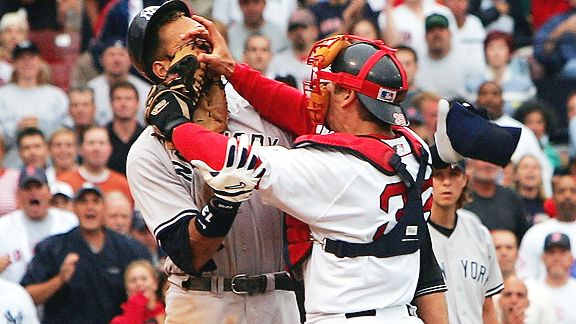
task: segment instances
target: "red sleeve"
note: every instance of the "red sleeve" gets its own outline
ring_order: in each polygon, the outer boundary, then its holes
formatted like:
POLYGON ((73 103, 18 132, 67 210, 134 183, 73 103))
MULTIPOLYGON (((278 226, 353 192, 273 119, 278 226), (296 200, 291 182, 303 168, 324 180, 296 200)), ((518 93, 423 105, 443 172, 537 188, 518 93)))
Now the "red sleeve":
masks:
POLYGON ((146 315, 147 310, 146 308, 148 301, 142 293, 138 293, 131 296, 125 303, 121 305, 123 312, 122 314, 113 318, 110 324, 128 324, 143 323, 146 319, 146 315))
POLYGON ((178 151, 187 161, 196 160, 202 160, 212 168, 216 170, 222 169, 226 156, 226 152, 228 137, 221 134, 215 133, 207 130, 201 126, 193 123, 184 123, 173 130, 172 141, 178 151))
POLYGON ((306 108, 307 104, 307 99, 305 94, 300 91, 281 82, 270 79, 263 76, 257 71, 245 64, 236 64, 232 77, 229 80, 239 94, 253 106, 263 118, 276 125, 297 135, 314 134, 314 125, 310 119, 306 108))

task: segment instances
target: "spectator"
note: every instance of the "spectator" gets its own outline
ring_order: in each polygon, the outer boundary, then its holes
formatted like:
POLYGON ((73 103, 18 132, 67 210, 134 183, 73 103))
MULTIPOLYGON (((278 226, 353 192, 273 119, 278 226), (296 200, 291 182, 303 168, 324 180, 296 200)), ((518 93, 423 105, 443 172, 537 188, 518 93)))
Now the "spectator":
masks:
POLYGON ((26 12, 23 9, 16 12, 12 12, 1 15, 0 24, 0 86, 9 82, 12 76, 13 68, 12 64, 13 58, 12 53, 17 44, 27 39, 28 37, 28 32, 29 28, 26 16, 26 12))
POLYGON ((449 8, 455 17, 456 27, 453 33, 453 43, 460 56, 468 57, 467 63, 476 65, 476 70, 484 70, 485 66, 485 60, 483 48, 484 41, 486 37, 486 31, 479 18, 473 15, 468 12, 469 6, 469 0, 445 0, 444 5, 449 8))
POLYGON ((570 140, 570 157, 576 156, 576 90, 574 90, 568 94, 566 101, 566 109, 568 120, 569 127, 568 129, 570 140))
MULTIPOLYGON (((39 168, 46 169, 48 162, 48 145, 42 131, 34 127, 28 127, 30 128, 25 128, 18 132, 17 137, 17 141, 18 153, 21 161, 24 166, 33 166, 39 168)), ((54 179, 48 179, 50 184, 54 183, 54 179)))
POLYGON ((500 31, 494 31, 489 33, 486 37, 483 50, 485 54, 487 65, 476 74, 466 81, 467 98, 472 101, 476 100, 476 96, 479 86, 486 81, 493 81, 500 85, 503 91, 504 106, 504 110, 507 115, 512 115, 515 109, 524 101, 533 98, 536 94, 536 88, 531 78, 529 69, 525 67, 529 64, 522 61, 522 58, 513 56, 514 52, 513 42, 511 35, 500 31))
POLYGON ((517 120, 521 122, 531 130, 532 130, 549 161, 555 170, 560 170, 562 167, 562 162, 559 154, 550 142, 550 135, 556 128, 556 117, 553 110, 544 103, 536 100, 523 103, 516 111, 513 116, 517 120))
POLYGON ((27 291, 20 285, 7 280, 0 277, 0 291, 3 291, 0 295, 0 314, 3 314, 3 319, 5 323, 26 324, 38 324, 40 323, 37 316, 37 311, 31 298, 27 291))
POLYGON ((8 168, 3 166, 3 162, 6 149, 2 135, 0 133, 0 217, 8 213, 13 211, 17 208, 16 193, 18 185, 19 173, 17 169, 8 168))
MULTIPOLYGON (((264 10, 264 18, 270 21, 274 20, 283 30, 287 29, 289 17, 297 8, 299 1, 295 0, 267 0, 265 9, 264 10)), ((238 0, 213 0, 212 12, 210 16, 215 20, 220 22, 226 26, 230 26, 237 23, 241 23, 243 16, 238 0)), ((192 6, 196 12, 196 6, 192 6)))
POLYGON ((52 207, 70 211, 73 212, 72 200, 73 196, 73 192, 72 188, 69 184, 62 182, 58 181, 54 187, 51 190, 52 197, 51 198, 50 204, 52 207))
POLYGON ((420 59, 427 53, 427 49, 425 37, 425 19, 430 15, 435 14, 439 14, 447 18, 449 22, 447 25, 453 33, 456 29, 456 24, 455 19, 451 11, 446 7, 437 3, 436 1, 418 0, 405 0, 403 3, 391 9, 388 5, 380 15, 379 20, 379 25, 383 33, 383 38, 390 46, 405 45, 411 47, 417 52, 420 59))
POLYGON ((570 239, 566 234, 559 232, 554 232, 549 234, 545 237, 542 259, 546 269, 546 276, 544 281, 538 282, 532 282, 528 284, 528 289, 541 296, 548 299, 553 308, 554 320, 551 322, 561 324, 576 323, 576 309, 573 302, 576 298, 576 279, 570 277, 570 269, 574 261, 574 257, 572 256, 570 239))
POLYGON ((234 57, 239 60, 242 58, 242 54, 246 39, 252 33, 258 32, 268 37, 271 41, 271 45, 272 53, 277 53, 287 48, 289 44, 285 34, 285 30, 274 22, 277 20, 266 20, 263 15, 264 9, 268 0, 238 0, 241 9, 244 17, 242 21, 229 26, 228 31, 228 43, 231 51, 234 57))
POLYGON ((504 282, 504 288, 501 293, 499 299, 500 319, 500 323, 505 324, 524 324, 528 323, 526 320, 526 314, 530 303, 528 297, 528 291, 526 286, 523 281, 514 276, 509 276, 504 282))
POLYGON ((397 58, 404 68, 406 73, 408 86, 409 89, 405 99, 400 104, 403 109, 409 115, 414 114, 409 111, 416 108, 413 107, 413 98, 423 91, 415 84, 415 77, 417 73, 418 69, 418 57, 416 51, 410 47, 402 45, 397 48, 396 56, 397 58))
POLYGON ((109 7, 104 9, 101 16, 101 20, 95 27, 99 39, 103 40, 118 39, 122 40, 126 39, 129 22, 131 21, 141 8, 145 8, 149 6, 161 5, 166 0, 116 0, 108 4, 109 7))
POLYGON ((131 226, 130 234, 133 238, 148 248, 148 250, 152 256, 152 264, 159 269, 161 265, 166 257, 166 254, 159 247, 157 242, 155 238, 151 232, 148 228, 140 212, 134 209, 131 226))
POLYGON ((536 158, 530 155, 525 155, 518 163, 513 166, 513 187, 522 199, 526 208, 529 218, 530 225, 536 224, 548 219, 550 217, 545 213, 543 205, 547 198, 544 192, 544 189, 542 181, 540 164, 536 158))
POLYGON ((465 80, 476 72, 474 65, 469 63, 465 56, 460 56, 454 49, 452 43, 452 33, 449 27, 449 21, 445 16, 438 14, 432 14, 426 18, 425 25, 425 35, 427 50, 424 55, 419 55, 419 68, 416 77, 416 83, 418 87, 425 91, 429 91, 435 93, 448 100, 464 96, 465 92, 464 87, 465 80), (442 74, 441 78, 437 77, 442 74))
POLYGON ((497 181, 502 171, 500 167, 490 163, 478 160, 469 160, 467 164, 467 171, 470 177, 470 181, 472 202, 464 207, 465 208, 475 213, 489 230, 500 229, 507 229, 513 231, 517 237, 521 238, 529 226, 527 221, 526 210, 520 197, 512 190, 497 184, 497 181))
POLYGON ((2 262, 6 267, 0 270, 0 277, 15 282, 19 282, 25 273, 27 264, 31 261, 36 244, 48 236, 65 232, 78 224, 76 216, 70 212, 50 207, 51 195, 44 170, 30 166, 22 169, 17 194, 18 204, 21 208, 0 218, 0 254, 0 258, 8 258, 9 262, 2 262))
POLYGON ((502 276, 496 257, 496 253, 488 231, 473 213, 460 209, 467 200, 465 167, 463 163, 459 163, 442 168, 433 167, 432 171, 433 181, 433 201, 428 226, 434 252, 444 276, 448 290, 446 296, 450 323, 497 323, 492 297, 503 289, 502 276))
POLYGON ((353 22, 362 18, 366 18, 371 20, 375 23, 377 23, 378 13, 372 9, 368 1, 360 0, 330 0, 326 1, 320 1, 310 6, 309 9, 314 15, 316 19, 319 32, 319 39, 322 39, 331 35, 344 33, 349 29, 353 22))
POLYGON ((491 81, 487 81, 480 86, 478 91, 477 102, 478 106, 487 110, 489 118, 495 123, 501 126, 505 126, 518 127, 522 128, 519 142, 515 151, 511 159, 512 163, 517 163, 523 155, 531 155, 536 157, 539 161, 542 168, 542 178, 546 195, 552 195, 551 185, 553 169, 548 159, 540 147, 538 140, 532 131, 524 125, 511 117, 504 114, 504 101, 502 95, 502 88, 496 83, 491 81))
POLYGON ((247 37, 244 45, 243 62, 247 64, 264 75, 270 77, 274 77, 269 72, 269 67, 272 57, 271 46, 271 42, 269 38, 262 34, 258 33, 254 33, 247 37))
POLYGON ((65 122, 66 126, 74 131, 77 137, 80 138, 86 129, 96 124, 95 117, 96 117, 95 94, 94 90, 91 88, 81 86, 79 87, 73 87, 68 91, 69 107, 68 113, 70 118, 65 122))
POLYGON ((108 167, 113 170, 124 175, 126 171, 126 159, 130 148, 139 136, 144 127, 138 121, 137 116, 140 105, 140 97, 137 89, 133 84, 128 81, 120 81, 111 85, 110 94, 110 98, 113 115, 113 119, 107 126, 108 133, 112 147, 112 152, 108 162, 108 167))
POLYGON ((89 321, 93 323, 108 323, 112 318, 120 313, 120 304, 126 300, 126 296, 122 276, 128 264, 137 259, 151 259, 145 248, 137 242, 123 235, 104 229, 104 214, 105 210, 102 192, 97 187, 84 186, 76 193, 74 201, 74 210, 79 220, 79 226, 65 233, 49 237, 37 245, 36 254, 32 260, 21 283, 30 294, 36 305, 44 304, 44 323, 79 323, 89 321))
POLYGON ((105 217, 105 226, 109 229, 125 235, 130 235, 130 231, 132 223, 133 208, 130 200, 121 192, 117 191, 113 191, 106 194, 104 199, 106 208, 105 217))
MULTIPOLYGON (((103 73, 97 77, 87 82, 88 86, 94 90, 96 109, 96 123, 99 125, 105 125, 112 120, 113 115, 110 98, 110 90, 112 85, 119 81, 128 81, 134 85, 138 91, 138 98, 146 98, 150 88, 149 84, 130 74, 131 63, 128 52, 125 47, 125 43, 124 39, 111 39, 104 42, 104 49, 100 57, 100 62, 103 68, 103 73)), ((140 122, 143 123, 145 104, 143 99, 139 106, 139 112, 140 122)))
POLYGON ((159 287, 158 273, 150 262, 142 260, 136 260, 129 264, 126 269, 124 277, 124 281, 128 299, 126 303, 122 304, 123 313, 112 320, 109 324, 134 324, 157 323, 164 323, 165 315, 164 305, 158 293, 159 287))
POLYGON ((513 29, 514 21, 509 15, 510 9, 510 1, 502 0, 495 0, 487 2, 483 2, 482 0, 471 0, 469 8, 469 12, 475 16, 479 17, 485 27, 488 31, 497 30, 509 33, 512 33, 513 29))
POLYGON ((15 137, 18 130, 32 126, 41 129, 44 134, 49 136, 60 127, 67 113, 67 98, 65 93, 60 89, 49 84, 47 71, 43 67, 43 63, 37 47, 33 43, 26 41, 18 44, 13 51, 14 65, 15 70, 12 81, 8 84, 0 88, 0 128, 4 135, 8 150, 5 162, 7 166, 16 167, 20 166, 15 149, 15 137))
POLYGON ((561 77, 576 79, 576 0, 569 0, 571 9, 568 12, 556 15, 550 18, 536 33, 534 37, 534 54, 538 61, 543 64, 549 73, 559 73, 561 77))
POLYGON ((83 158, 82 163, 76 171, 68 172, 58 176, 58 180, 65 182, 71 185, 74 191, 78 191, 82 186, 86 182, 99 186, 102 191, 107 192, 118 190, 131 199, 131 195, 126 178, 121 174, 108 168, 107 165, 112 149, 107 129, 102 127, 92 127, 86 130, 80 144, 80 156, 83 158))
MULTIPOLYGON (((517 272, 520 277, 526 279, 543 279, 545 276, 545 267, 541 259, 545 239, 548 234, 555 232, 562 232, 568 235, 572 242, 576 242, 576 179, 571 175, 563 174, 558 176, 554 183, 554 192, 552 197, 557 209, 556 217, 534 225, 527 232, 521 242, 519 252, 519 259, 517 265, 517 272)), ((576 255, 576 247, 573 251, 573 255, 576 255)))
POLYGON ((503 278, 506 278, 510 276, 515 274, 515 268, 516 262, 518 258, 518 241, 516 235, 512 231, 505 229, 497 229, 491 231, 492 240, 495 247, 496 254, 503 278))
POLYGON ((352 24, 348 30, 348 34, 353 34, 365 38, 375 40, 381 38, 380 29, 377 24, 373 20, 366 18, 360 18, 352 23, 352 24))
POLYGON ((78 155, 78 138, 75 132, 66 128, 61 128, 51 135, 48 141, 48 146, 51 163, 51 166, 46 170, 47 174, 52 174, 54 178, 56 178, 63 173, 76 171, 78 167, 77 161, 78 155))
POLYGON ((297 8, 290 17, 288 28, 288 37, 291 47, 274 55, 269 66, 270 72, 276 76, 286 76, 290 75, 294 77, 297 87, 302 90, 304 82, 310 80, 311 70, 310 66, 306 64, 306 59, 313 45, 318 37, 318 29, 316 23, 316 19, 309 9, 303 8, 297 8))
POLYGON ((424 126, 428 135, 426 138, 432 139, 433 135, 436 130, 436 126, 438 117, 438 102, 441 98, 437 95, 433 93, 429 92, 421 92, 413 98, 413 107, 419 112, 422 117, 424 126))

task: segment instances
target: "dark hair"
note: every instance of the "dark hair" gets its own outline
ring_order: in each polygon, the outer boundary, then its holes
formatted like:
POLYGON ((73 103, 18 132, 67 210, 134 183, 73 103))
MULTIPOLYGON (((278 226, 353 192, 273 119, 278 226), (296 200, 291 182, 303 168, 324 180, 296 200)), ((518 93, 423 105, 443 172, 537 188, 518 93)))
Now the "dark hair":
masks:
POLYGON ((413 56, 416 63, 418 62, 418 56, 415 50, 411 47, 404 45, 399 45, 397 48, 397 52, 402 51, 406 51, 410 52, 413 56))
POLYGON ((39 136, 44 140, 42 141, 46 142, 46 139, 44 133, 39 129, 35 127, 29 127, 21 130, 17 132, 16 138, 17 146, 19 149, 21 146, 21 142, 23 138, 33 136, 39 136))
POLYGON ((159 32, 161 28, 171 22, 173 22, 180 18, 184 16, 184 13, 180 11, 173 11, 158 18, 158 20, 152 25, 147 33, 148 36, 147 39, 148 44, 144 44, 144 51, 143 55, 144 61, 144 66, 151 69, 152 65, 159 57, 159 52, 162 50, 160 37, 159 36, 159 32))
POLYGON ((517 120, 524 124, 527 116, 532 113, 537 112, 541 114, 544 119, 545 125, 545 132, 548 133, 554 129, 556 124, 556 116, 553 110, 545 103, 541 101, 537 100, 528 100, 521 104, 521 106, 517 108, 513 116, 517 120))
POLYGON ((94 89, 84 85, 79 85, 77 86, 72 86, 67 92, 68 96, 71 96, 69 95, 76 92, 79 93, 85 93, 87 92, 91 94, 91 100, 93 104, 95 99, 95 94, 94 89))
POLYGON ((128 89, 132 90, 135 94, 137 99, 139 100, 139 94, 137 88, 130 82, 125 80, 121 80, 112 84, 110 88, 109 95, 110 99, 112 100, 114 94, 117 89, 128 89))

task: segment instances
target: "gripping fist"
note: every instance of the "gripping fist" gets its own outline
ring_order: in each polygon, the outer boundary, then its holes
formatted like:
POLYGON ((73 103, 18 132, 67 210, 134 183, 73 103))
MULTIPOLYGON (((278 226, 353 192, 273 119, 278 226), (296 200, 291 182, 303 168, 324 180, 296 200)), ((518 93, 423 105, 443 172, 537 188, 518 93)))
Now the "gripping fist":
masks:
POLYGON ((215 196, 230 202, 241 202, 249 199, 253 190, 264 173, 265 169, 257 165, 258 161, 257 153, 260 146, 260 142, 255 142, 250 149, 248 136, 242 135, 237 139, 233 137, 228 140, 226 160, 223 168, 219 171, 210 168, 205 162, 198 160, 192 160, 191 164, 195 166, 206 182, 214 191, 215 196))

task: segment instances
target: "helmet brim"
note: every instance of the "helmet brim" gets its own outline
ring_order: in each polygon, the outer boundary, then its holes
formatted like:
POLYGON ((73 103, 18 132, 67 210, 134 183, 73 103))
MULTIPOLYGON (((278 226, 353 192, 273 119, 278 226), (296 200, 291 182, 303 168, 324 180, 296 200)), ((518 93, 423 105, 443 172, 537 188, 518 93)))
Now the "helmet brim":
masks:
POLYGON ((356 93, 361 103, 377 118, 382 121, 393 125, 402 126, 409 126, 409 121, 404 111, 400 106, 373 98, 358 92, 356 93))

